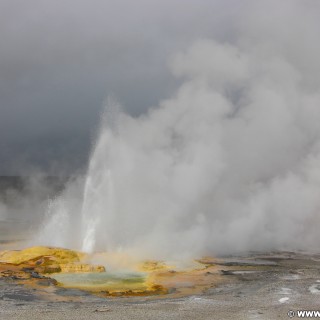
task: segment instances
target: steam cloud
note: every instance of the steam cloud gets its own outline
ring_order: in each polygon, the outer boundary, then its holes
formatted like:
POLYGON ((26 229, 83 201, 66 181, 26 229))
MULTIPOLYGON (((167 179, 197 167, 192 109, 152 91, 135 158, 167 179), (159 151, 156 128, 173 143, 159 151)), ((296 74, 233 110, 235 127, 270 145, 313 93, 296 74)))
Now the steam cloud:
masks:
POLYGON ((319 246, 320 170, 320 75, 317 52, 319 48, 315 41, 319 26, 313 18, 312 2, 306 1, 304 15, 312 21, 306 28, 303 21, 296 21, 300 8, 299 1, 284 1, 279 14, 272 15, 276 22, 281 18, 284 29, 271 28, 270 19, 262 20, 263 8, 239 24, 239 33, 235 39, 225 42, 208 39, 199 40, 172 59, 171 68, 174 74, 184 80, 183 84, 172 98, 161 102, 159 106, 138 117, 133 117, 125 113, 113 102, 109 102, 84 181, 70 184, 62 196, 52 202, 47 218, 37 243, 79 248, 86 251, 103 250, 124 250, 138 252, 148 256, 188 255, 192 256, 249 250, 288 249, 313 249, 319 246), (283 16, 284 9, 291 11, 283 16))

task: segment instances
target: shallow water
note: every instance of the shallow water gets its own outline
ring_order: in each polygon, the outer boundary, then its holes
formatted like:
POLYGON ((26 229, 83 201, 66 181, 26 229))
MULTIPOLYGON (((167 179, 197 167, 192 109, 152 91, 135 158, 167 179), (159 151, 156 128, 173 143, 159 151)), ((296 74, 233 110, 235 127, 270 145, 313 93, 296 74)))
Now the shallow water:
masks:
POLYGON ((134 290, 146 290, 147 288, 145 282, 147 274, 140 272, 104 272, 100 273, 62 273, 51 275, 55 279, 65 287, 70 288, 80 288, 95 291, 104 290, 111 291, 115 291, 119 290, 123 291, 134 290))

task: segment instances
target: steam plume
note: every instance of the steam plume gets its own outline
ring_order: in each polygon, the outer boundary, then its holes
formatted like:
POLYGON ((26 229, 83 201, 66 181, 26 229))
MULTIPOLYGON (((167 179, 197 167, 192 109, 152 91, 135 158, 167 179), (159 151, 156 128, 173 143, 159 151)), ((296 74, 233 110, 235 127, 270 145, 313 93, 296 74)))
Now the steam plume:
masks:
MULTIPOLYGON (((149 256, 194 255, 252 250, 316 248, 319 244, 320 172, 320 95, 318 90, 320 83, 320 72, 313 52, 315 44, 307 39, 301 39, 302 44, 294 42, 299 23, 290 30, 269 33, 263 22, 257 24, 262 12, 258 11, 256 17, 243 24, 236 40, 227 43, 204 38, 174 57, 171 64, 172 72, 184 81, 175 95, 147 113, 135 118, 114 107, 107 109, 83 185, 79 195, 74 183, 52 205, 41 239, 48 244, 76 247, 86 251, 103 250, 125 250, 139 252, 149 256)), ((293 10, 287 21, 292 22, 297 11, 293 10)), ((293 1, 292 8, 297 9, 297 2, 293 1)), ((292 7, 286 2, 287 9, 292 7)))

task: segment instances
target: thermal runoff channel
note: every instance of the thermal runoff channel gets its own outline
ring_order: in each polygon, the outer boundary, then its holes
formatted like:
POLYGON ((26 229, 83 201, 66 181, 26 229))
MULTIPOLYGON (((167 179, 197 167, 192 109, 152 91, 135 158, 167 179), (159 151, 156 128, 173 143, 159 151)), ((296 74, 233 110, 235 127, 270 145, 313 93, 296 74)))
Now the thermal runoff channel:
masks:
POLYGON ((320 82, 318 69, 312 69, 315 59, 304 60, 309 47, 301 47, 294 53, 274 47, 266 49, 266 44, 256 39, 250 42, 240 41, 231 44, 206 39, 197 42, 175 56, 171 63, 172 73, 183 81, 181 86, 173 96, 138 117, 127 115, 115 101, 108 101, 85 179, 69 184, 63 194, 51 203, 40 233, 35 240, 37 244, 73 248, 86 252, 104 251, 129 252, 146 257, 194 256, 252 250, 287 249, 311 249, 319 245, 320 169, 320 95, 317 89, 320 82))

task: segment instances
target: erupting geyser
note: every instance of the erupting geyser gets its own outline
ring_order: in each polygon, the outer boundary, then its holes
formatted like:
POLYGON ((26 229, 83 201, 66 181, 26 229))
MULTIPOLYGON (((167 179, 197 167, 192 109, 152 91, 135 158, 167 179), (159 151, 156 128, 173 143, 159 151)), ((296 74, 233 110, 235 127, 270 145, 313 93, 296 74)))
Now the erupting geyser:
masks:
POLYGON ((122 250, 151 257, 196 255, 255 249, 299 249, 316 247, 320 239, 318 230, 320 201, 320 97, 319 93, 320 73, 312 68, 316 58, 306 61, 307 46, 293 52, 279 49, 281 43, 274 39, 274 47, 266 49, 266 43, 255 41, 236 41, 234 45, 205 40, 199 41, 184 53, 177 55, 172 64, 173 73, 185 80, 173 98, 161 102, 160 106, 139 117, 133 117, 112 106, 107 108, 84 182, 72 182, 62 195, 51 204, 42 232, 36 243, 74 248, 89 252, 101 250, 115 251, 122 250))

